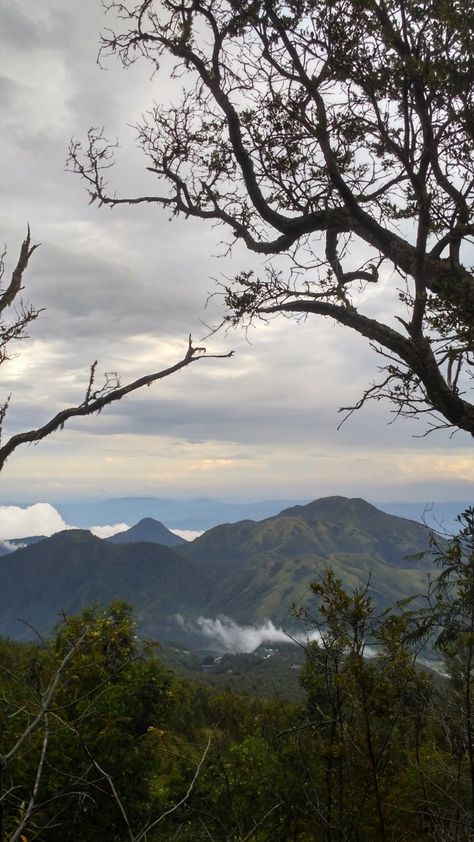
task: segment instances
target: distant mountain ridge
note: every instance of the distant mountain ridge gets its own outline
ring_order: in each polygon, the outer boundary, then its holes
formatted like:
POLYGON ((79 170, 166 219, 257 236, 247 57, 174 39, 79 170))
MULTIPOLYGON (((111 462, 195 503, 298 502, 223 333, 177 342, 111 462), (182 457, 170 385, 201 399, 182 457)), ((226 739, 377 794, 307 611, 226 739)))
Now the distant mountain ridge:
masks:
MULTIPOLYGON (((207 530, 223 523, 234 523, 247 519, 260 520, 276 515, 284 509, 308 502, 304 499, 284 500, 286 499, 260 500, 252 502, 240 501, 225 501, 208 498, 189 499, 189 500, 158 497, 119 497, 115 498, 52 502, 65 521, 86 529, 92 524, 108 525, 120 521, 133 524, 145 517, 151 517, 164 523, 170 529, 207 530)), ((456 527, 455 516, 466 508, 472 502, 454 501, 435 502, 433 508, 434 518, 429 514, 432 502, 428 495, 423 502, 383 502, 371 499, 371 502, 380 510, 393 515, 422 522, 428 512, 428 524, 436 527, 436 522, 445 524, 450 528, 456 527)))
POLYGON ((118 522, 135 523, 143 518, 151 517, 164 523, 170 529, 180 529, 202 531, 226 522, 236 522, 250 517, 257 520, 275 515, 284 508, 301 500, 265 500, 253 502, 228 502, 206 498, 179 500, 156 497, 119 497, 115 498, 70 502, 53 502, 54 506, 67 523, 72 523, 82 528, 87 528, 92 524, 110 524, 118 522))
POLYGON ((417 523, 385 514, 363 500, 331 497, 292 507, 261 521, 248 520, 217 526, 191 542, 183 542, 172 548, 151 542, 129 543, 99 539, 82 530, 69 530, 0 558, 0 635, 27 636, 16 620, 21 616, 42 632, 50 631, 62 610, 71 613, 94 602, 102 604, 119 597, 134 604, 141 632, 154 639, 175 640, 186 644, 199 635, 199 617, 213 618, 224 614, 241 624, 260 623, 268 618, 277 624, 293 622, 287 617, 291 604, 308 604, 308 584, 324 566, 330 565, 349 589, 366 582, 371 575, 370 591, 379 605, 386 606, 401 598, 424 590, 429 561, 411 563, 406 558, 429 548, 428 529, 417 523))

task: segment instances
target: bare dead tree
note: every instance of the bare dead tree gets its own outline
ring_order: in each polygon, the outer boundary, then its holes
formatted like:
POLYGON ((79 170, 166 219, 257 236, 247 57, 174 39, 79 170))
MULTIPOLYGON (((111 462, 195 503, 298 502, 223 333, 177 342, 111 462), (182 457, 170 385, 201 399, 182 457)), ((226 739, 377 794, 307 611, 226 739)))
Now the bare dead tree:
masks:
MULTIPOLYGON (((106 374, 104 382, 99 386, 96 382, 97 360, 91 365, 85 397, 79 404, 61 410, 40 427, 12 435, 5 443, 1 445, 1 431, 10 400, 9 396, 0 406, 0 472, 8 458, 20 445, 35 443, 63 427, 68 420, 74 417, 85 416, 100 412, 106 406, 121 399, 137 390, 163 379, 199 360, 214 358, 229 358, 233 352, 222 354, 207 354, 205 347, 194 347, 190 335, 186 351, 182 358, 167 368, 147 374, 129 383, 122 385, 116 373, 106 374)), ((38 246, 31 243, 30 228, 21 247, 17 265, 13 271, 9 285, 4 289, 0 288, 0 364, 8 360, 13 341, 27 338, 27 330, 30 323, 36 319, 41 311, 23 303, 21 295, 23 288, 23 278, 31 257, 38 246), (14 318, 9 322, 5 317, 15 305, 14 318)), ((0 257, 0 282, 4 274, 5 251, 0 257)))
POLYGON ((425 417, 429 425, 458 428, 474 434, 472 379, 474 360, 474 275, 466 262, 473 235, 474 169, 474 20, 470 0, 455 3, 403 0, 185 0, 105 0, 104 7, 117 18, 117 29, 103 35, 101 55, 116 54, 126 67, 142 58, 158 73, 163 55, 175 59, 174 76, 183 80, 183 97, 169 107, 155 105, 136 128, 156 187, 146 195, 119 197, 109 190, 104 172, 113 165, 114 149, 101 130, 91 129, 86 144, 74 141, 70 149, 70 167, 86 180, 91 200, 113 207, 122 204, 157 204, 179 214, 223 225, 252 251, 269 258, 287 255, 291 268, 268 264, 261 278, 244 271, 224 288, 228 324, 276 315, 328 317, 360 334, 383 356, 381 381, 370 387, 353 410, 369 399, 389 398, 398 414, 425 417), (365 305, 367 288, 374 285, 385 290, 384 311, 392 311, 387 321, 374 318, 365 305))

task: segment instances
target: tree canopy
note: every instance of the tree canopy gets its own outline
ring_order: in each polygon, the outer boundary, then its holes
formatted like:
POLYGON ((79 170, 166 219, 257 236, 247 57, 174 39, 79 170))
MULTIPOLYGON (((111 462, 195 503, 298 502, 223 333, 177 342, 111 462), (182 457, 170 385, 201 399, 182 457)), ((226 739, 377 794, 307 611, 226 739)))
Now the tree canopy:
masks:
POLYGON ((452 426, 474 434, 474 407, 471 401, 474 329, 474 275, 468 264, 472 236, 474 187, 472 145, 474 130, 474 12, 470 1, 394 0, 178 0, 129 2, 106 1, 105 7, 117 20, 116 30, 103 35, 101 55, 117 54, 126 67, 144 57, 156 73, 165 55, 175 61, 173 75, 182 81, 182 96, 170 105, 155 104, 137 127, 148 169, 158 185, 146 195, 120 197, 109 189, 104 173, 113 163, 114 148, 102 130, 90 130, 87 143, 71 143, 70 165, 87 180, 91 198, 107 205, 150 203, 224 227, 252 251, 271 259, 260 276, 243 270, 224 289, 228 311, 225 321, 240 323, 277 314, 329 317, 366 337, 383 358, 379 381, 368 388, 357 407, 368 399, 390 398, 398 415, 427 413, 427 427, 452 426), (374 318, 374 287, 380 310, 387 316, 374 318))
POLYGON ((197 672, 192 680, 172 675, 156 656, 155 647, 138 640, 130 607, 119 601, 63 619, 50 639, 24 644, 0 639, 0 838, 6 842, 65 839, 167 842, 172 839, 254 842, 382 842, 395 839, 468 842, 472 840, 474 791, 474 715, 472 701, 474 658, 473 565, 473 510, 462 517, 460 534, 433 547, 441 576, 432 580, 423 600, 381 610, 370 594, 377 595, 377 581, 348 590, 330 569, 310 585, 319 607, 316 617, 301 611, 315 635, 306 648, 306 664, 299 674, 306 701, 292 705, 278 694, 273 700, 235 694, 236 671, 226 669, 220 687, 205 688, 197 672), (424 652, 425 667, 416 659, 424 652))

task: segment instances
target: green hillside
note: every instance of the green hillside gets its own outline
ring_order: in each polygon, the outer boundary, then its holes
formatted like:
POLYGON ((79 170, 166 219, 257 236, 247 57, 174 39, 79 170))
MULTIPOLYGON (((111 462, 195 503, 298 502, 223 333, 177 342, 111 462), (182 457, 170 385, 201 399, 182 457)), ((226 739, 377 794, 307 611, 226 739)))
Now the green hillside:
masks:
POLYGON ((105 604, 118 597, 133 604, 141 632, 149 637, 198 646, 201 636, 197 618, 226 615, 238 623, 258 624, 267 619, 287 627, 295 621, 289 614, 292 604, 299 606, 309 603, 308 584, 329 564, 349 589, 370 581, 371 592, 378 605, 385 607, 406 596, 424 591, 428 561, 413 563, 406 558, 429 547, 428 529, 412 521, 386 515, 364 501, 333 497, 285 510, 282 514, 257 522, 249 520, 213 528, 194 541, 172 548, 155 543, 112 543, 80 530, 69 530, 0 558, 0 634, 22 639, 31 637, 31 629, 18 621, 21 617, 40 632, 50 631, 62 612, 73 613, 90 604, 105 604))
POLYGON ((285 510, 279 515, 257 523, 250 521, 216 527, 179 550, 186 557, 201 563, 203 571, 215 578, 208 596, 207 609, 211 617, 222 611, 241 623, 269 617, 278 623, 286 615, 292 603, 303 604, 308 600, 308 583, 328 564, 349 588, 365 583, 371 575, 372 592, 378 603, 385 606, 407 596, 424 590, 429 561, 413 562, 407 557, 429 549, 429 534, 426 528, 414 522, 384 514, 363 500, 331 497, 285 510), (227 575, 218 575, 225 570, 227 575))

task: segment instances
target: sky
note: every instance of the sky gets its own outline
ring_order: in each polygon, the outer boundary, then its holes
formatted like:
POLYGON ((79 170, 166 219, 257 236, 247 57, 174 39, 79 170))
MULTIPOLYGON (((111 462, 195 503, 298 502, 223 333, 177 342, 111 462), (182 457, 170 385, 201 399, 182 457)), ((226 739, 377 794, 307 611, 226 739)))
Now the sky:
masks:
MULTIPOLYGON (((1 366, 0 399, 12 394, 5 435, 40 425, 63 406, 82 402, 92 361, 98 360, 98 372, 117 371, 123 381, 163 368, 184 356, 188 334, 200 341, 223 316, 218 296, 208 299, 218 279, 261 264, 241 247, 223 257, 225 232, 198 221, 174 219, 157 207, 102 209, 89 204, 83 183, 64 168, 70 138, 84 139, 90 126, 105 126, 108 137, 119 140, 118 163, 109 177, 116 192, 131 195, 154 190, 144 157, 136 147, 134 125, 152 104, 177 95, 165 72, 151 79, 149 66, 138 63, 126 72, 112 58, 101 70, 96 61, 100 31, 109 24, 99 0, 0 1, 1 33, 0 101, 2 117, 0 145, 0 241, 8 245, 7 268, 12 268, 29 221, 34 242, 41 242, 25 277, 25 298, 44 310, 13 360, 1 366)), ((308 500, 329 494, 366 497, 371 500, 474 500, 474 466, 470 436, 439 431, 425 437, 423 422, 394 421, 388 405, 370 404, 339 428, 338 407, 355 402, 376 377, 379 361, 363 339, 328 321, 313 318, 301 324, 281 318, 249 331, 221 332, 205 340, 210 353, 236 352, 231 359, 199 361, 184 371, 103 411, 100 416, 74 422, 37 446, 19 449, 10 458, 0 477, 0 505, 126 495, 182 497, 211 496, 227 499, 291 498, 308 500)), ((384 315, 390 306, 384 287, 370 289, 372 312, 384 315)))

